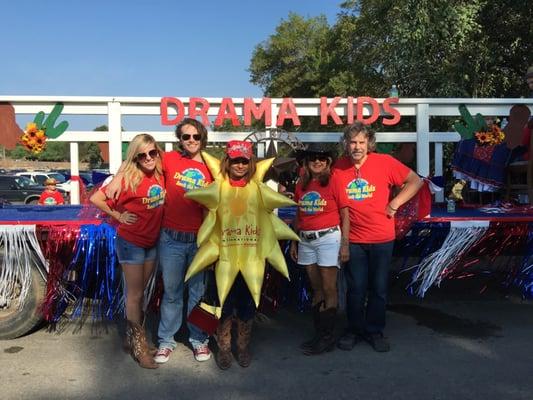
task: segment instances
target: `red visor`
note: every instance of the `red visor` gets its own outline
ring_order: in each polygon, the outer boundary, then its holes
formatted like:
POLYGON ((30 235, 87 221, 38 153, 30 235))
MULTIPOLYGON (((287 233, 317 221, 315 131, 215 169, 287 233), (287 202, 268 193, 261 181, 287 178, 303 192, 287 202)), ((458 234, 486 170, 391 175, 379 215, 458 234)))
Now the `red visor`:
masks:
POLYGON ((252 155, 252 143, 244 141, 232 140, 227 143, 226 152, 230 159, 240 158, 251 159, 252 155))

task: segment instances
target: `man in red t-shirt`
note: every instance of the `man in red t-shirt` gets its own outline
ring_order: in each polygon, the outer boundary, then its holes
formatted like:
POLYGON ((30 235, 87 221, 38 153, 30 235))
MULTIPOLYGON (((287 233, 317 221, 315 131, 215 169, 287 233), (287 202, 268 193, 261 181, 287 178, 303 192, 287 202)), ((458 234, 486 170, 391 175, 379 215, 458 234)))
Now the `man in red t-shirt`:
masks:
POLYGON ((380 352, 389 351, 390 345, 383 335, 385 320, 389 270, 395 237, 394 216, 398 208, 414 196, 423 184, 418 175, 399 161, 388 155, 375 153, 375 133, 359 121, 345 128, 343 139, 347 156, 338 160, 334 167, 334 174, 348 197, 350 221, 350 257, 344 271, 347 283, 347 306, 348 330, 339 340, 338 347, 344 350, 351 350, 361 337, 369 342, 375 350, 380 352), (391 190, 394 185, 402 188, 393 199, 391 190))
POLYGON ((44 181, 45 189, 40 196, 38 203, 41 205, 64 205, 64 199, 61 193, 57 190, 56 186, 57 182, 54 178, 49 178, 44 181))

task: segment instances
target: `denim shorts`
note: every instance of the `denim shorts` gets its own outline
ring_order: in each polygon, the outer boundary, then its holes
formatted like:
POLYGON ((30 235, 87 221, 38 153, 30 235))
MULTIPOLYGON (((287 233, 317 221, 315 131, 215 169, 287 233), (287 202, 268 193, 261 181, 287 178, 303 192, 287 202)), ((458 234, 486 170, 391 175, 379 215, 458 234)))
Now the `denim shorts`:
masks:
POLYGON ((121 264, 136 265, 143 265, 145 261, 155 261, 157 254, 157 246, 155 245, 150 248, 143 248, 136 245, 132 243, 117 235, 115 242, 115 247, 119 263, 121 264))
POLYGON ((332 228, 319 231, 301 231, 300 234, 301 240, 298 245, 298 264, 305 266, 315 264, 321 267, 340 267, 339 256, 341 233, 339 228, 332 227, 332 228), (322 236, 318 232, 326 232, 332 230, 322 236), (309 236, 309 240, 305 238, 309 236))

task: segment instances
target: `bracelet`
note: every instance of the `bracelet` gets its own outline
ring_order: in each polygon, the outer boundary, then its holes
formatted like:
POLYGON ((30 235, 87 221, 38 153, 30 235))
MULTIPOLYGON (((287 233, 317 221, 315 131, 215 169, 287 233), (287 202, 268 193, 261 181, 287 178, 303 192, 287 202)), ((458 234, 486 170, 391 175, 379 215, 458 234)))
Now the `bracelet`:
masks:
POLYGON ((399 209, 396 209, 391 206, 390 205, 389 203, 388 206, 391 210, 396 211, 399 209))

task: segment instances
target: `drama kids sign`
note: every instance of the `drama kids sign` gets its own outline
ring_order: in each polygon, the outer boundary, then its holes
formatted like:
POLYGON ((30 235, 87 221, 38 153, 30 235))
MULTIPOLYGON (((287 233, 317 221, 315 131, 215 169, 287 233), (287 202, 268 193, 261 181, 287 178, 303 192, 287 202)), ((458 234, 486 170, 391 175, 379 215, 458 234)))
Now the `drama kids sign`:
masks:
MULTIPOLYGON (((356 120, 368 125, 377 121, 380 116, 384 125, 394 125, 399 123, 401 117, 398 109, 393 106, 398 103, 399 98, 386 98, 380 103, 376 99, 365 96, 359 97, 335 97, 331 99, 320 97, 319 115, 321 125, 327 125, 330 121, 337 125, 351 124, 356 120), (344 121, 335 110, 342 106, 345 110, 344 121), (365 107, 370 110, 369 115, 364 115, 365 107)), ((211 106, 207 99, 198 97, 189 98, 187 109, 182 100, 174 97, 162 97, 160 104, 161 121, 163 125, 177 125, 184 117, 200 118, 205 125, 211 125, 208 116, 211 106), (177 115, 169 117, 169 109, 173 109, 177 115)), ((246 127, 252 125, 252 116, 257 120, 263 120, 266 126, 272 126, 272 99, 267 97, 258 104, 251 98, 244 98, 242 105, 242 121, 246 127)), ((227 97, 222 99, 213 125, 220 126, 227 120, 231 121, 233 126, 240 126, 241 122, 237 113, 235 103, 232 98, 227 97)), ((295 126, 300 126, 301 124, 297 109, 292 98, 286 97, 279 105, 275 125, 283 126, 286 121, 290 121, 295 126)))

